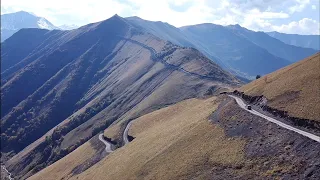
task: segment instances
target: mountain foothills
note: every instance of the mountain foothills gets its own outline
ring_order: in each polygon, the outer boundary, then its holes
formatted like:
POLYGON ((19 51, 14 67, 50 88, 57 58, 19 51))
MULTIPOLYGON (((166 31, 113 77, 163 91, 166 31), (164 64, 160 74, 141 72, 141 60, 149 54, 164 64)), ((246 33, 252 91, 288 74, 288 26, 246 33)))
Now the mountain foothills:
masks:
POLYGON ((18 178, 25 178, 63 157, 113 123, 119 122, 124 123, 132 119, 170 104, 194 97, 200 97, 226 90, 238 86, 241 82, 193 48, 183 48, 162 40, 150 34, 145 33, 136 28, 125 19, 116 15, 108 20, 88 25, 72 31, 47 30, 39 29, 22 29, 2 44, 1 61, 2 65, 1 108, 1 142, 2 159, 17 154, 8 161, 8 169, 18 178))
MULTIPOLYGON (((247 112, 239 107, 234 100, 224 94, 201 99, 192 98, 160 109, 133 119, 128 133, 134 140, 106 156, 98 163, 94 163, 92 159, 100 159, 99 155, 104 147, 97 141, 97 137, 93 138, 65 157, 31 177, 32 180, 45 179, 51 180, 58 179, 139 179, 279 179, 283 178, 290 179, 320 179, 320 143, 288 130, 269 122, 265 119, 247 112)), ((291 115, 318 120, 320 119, 320 114, 311 114, 320 112, 318 103, 320 99, 319 92, 319 71, 315 71, 320 65, 320 53, 270 74, 240 88, 250 95, 265 95, 271 106, 281 105, 280 101, 290 101, 294 104, 286 109, 291 115), (295 96, 296 100, 292 100, 290 93, 293 88, 301 93, 295 96), (303 106, 304 112, 293 113, 297 108, 297 103, 303 106), (301 81, 293 82, 296 77, 301 81)), ((105 136, 112 140, 121 130, 117 123, 106 129, 105 136)), ((320 134, 319 128, 316 133, 320 134)))
POLYGON ((26 28, 35 28, 53 30, 53 29, 70 30, 75 29, 78 27, 74 25, 68 26, 70 25, 63 25, 58 27, 54 25, 46 19, 42 17, 39 17, 31 13, 23 11, 19 11, 19 12, 1 15, 1 42, 3 42, 21 29, 26 28))

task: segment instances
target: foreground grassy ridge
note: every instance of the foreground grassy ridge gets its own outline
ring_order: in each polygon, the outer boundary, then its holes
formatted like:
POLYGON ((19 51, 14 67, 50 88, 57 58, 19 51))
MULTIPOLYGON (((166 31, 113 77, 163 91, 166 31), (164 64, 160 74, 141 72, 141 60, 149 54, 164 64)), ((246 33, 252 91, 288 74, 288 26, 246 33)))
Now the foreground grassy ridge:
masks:
POLYGON ((91 146, 89 142, 87 142, 81 146, 74 151, 58 161, 46 168, 41 171, 28 179, 33 180, 37 180, 35 179, 41 180, 45 180, 43 179, 49 180, 66 179, 70 178, 71 175, 72 177, 72 170, 78 165, 82 164, 87 160, 93 156, 96 151, 91 146))
POLYGON ((268 100, 268 105, 278 109, 287 111, 292 116, 311 119, 315 120, 320 121, 320 52, 314 55, 294 64, 281 69, 273 73, 267 75, 240 88, 240 90, 245 92, 245 94, 252 95, 264 95, 268 100))
POLYGON ((222 128, 212 124, 208 120, 208 116, 217 108, 217 104, 214 98, 204 100, 194 99, 186 100, 180 103, 159 110, 138 118, 133 124, 132 128, 129 133, 137 138, 130 143, 112 153, 104 159, 89 169, 78 176, 71 177, 74 179, 187 179, 193 177, 203 178, 209 176, 210 168, 214 164, 236 164, 242 161, 244 157, 243 150, 245 142, 239 138, 230 139, 226 138, 222 128))

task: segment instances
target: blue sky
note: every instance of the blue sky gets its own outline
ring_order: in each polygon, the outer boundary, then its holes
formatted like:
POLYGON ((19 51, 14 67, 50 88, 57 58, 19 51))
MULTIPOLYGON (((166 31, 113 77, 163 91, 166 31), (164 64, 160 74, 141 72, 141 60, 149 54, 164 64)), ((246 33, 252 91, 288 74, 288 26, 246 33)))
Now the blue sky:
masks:
POLYGON ((224 25, 237 24, 256 31, 277 31, 286 33, 305 34, 320 34, 319 25, 319 0, 50 0, 1 0, 1 14, 8 13, 24 10, 46 18, 55 25, 70 24, 82 25, 103 20, 108 18, 115 14, 125 17, 132 16, 138 16, 147 20, 167 22, 177 27, 195 24, 206 23, 212 23, 224 25))

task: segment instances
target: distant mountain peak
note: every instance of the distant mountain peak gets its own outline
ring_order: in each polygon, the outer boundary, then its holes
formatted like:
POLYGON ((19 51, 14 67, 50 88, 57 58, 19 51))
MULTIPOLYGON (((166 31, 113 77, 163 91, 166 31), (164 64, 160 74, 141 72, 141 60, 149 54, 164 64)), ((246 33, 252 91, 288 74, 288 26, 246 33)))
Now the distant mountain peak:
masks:
POLYGON ((3 41, 21 29, 26 28, 36 28, 52 30, 55 29, 59 29, 46 19, 44 17, 40 17, 32 13, 24 11, 17 11, 19 12, 5 14, 1 15, 1 40, 3 41))
POLYGON ((122 20, 122 17, 117 14, 115 14, 110 18, 121 18, 122 20))
POLYGON ((25 11, 21 10, 23 11, 18 11, 14 13, 21 14, 29 14, 33 15, 35 14, 25 11))
POLYGON ((238 24, 233 24, 235 25, 229 25, 225 26, 227 27, 235 29, 247 29, 238 24))

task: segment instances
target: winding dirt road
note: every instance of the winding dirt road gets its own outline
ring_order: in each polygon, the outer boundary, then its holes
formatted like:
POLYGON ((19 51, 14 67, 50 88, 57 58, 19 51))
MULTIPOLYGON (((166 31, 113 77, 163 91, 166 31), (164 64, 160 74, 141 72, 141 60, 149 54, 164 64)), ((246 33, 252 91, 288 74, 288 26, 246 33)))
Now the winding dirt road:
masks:
POLYGON ((99 140, 104 143, 106 147, 105 148, 106 152, 109 153, 113 152, 113 150, 111 148, 111 144, 105 140, 104 141, 103 134, 102 132, 100 135, 99 133, 99 140))
POLYGON ((125 144, 128 144, 130 142, 128 138, 128 133, 129 129, 131 126, 133 121, 130 121, 127 125, 124 131, 123 136, 123 140, 125 144))
POLYGON ((248 110, 246 107, 246 105, 243 101, 243 100, 238 97, 231 95, 227 95, 230 97, 234 98, 239 106, 243 109, 251 113, 261 117, 284 128, 302 135, 316 141, 320 143, 320 137, 310 133, 304 131, 291 126, 277 120, 273 118, 267 116, 253 109, 252 110, 248 110))
POLYGON ((1 167, 5 172, 6 170, 6 172, 8 175, 9 180, 14 180, 14 178, 12 178, 12 174, 8 171, 4 165, 1 165, 1 167))

